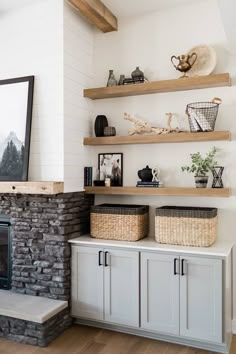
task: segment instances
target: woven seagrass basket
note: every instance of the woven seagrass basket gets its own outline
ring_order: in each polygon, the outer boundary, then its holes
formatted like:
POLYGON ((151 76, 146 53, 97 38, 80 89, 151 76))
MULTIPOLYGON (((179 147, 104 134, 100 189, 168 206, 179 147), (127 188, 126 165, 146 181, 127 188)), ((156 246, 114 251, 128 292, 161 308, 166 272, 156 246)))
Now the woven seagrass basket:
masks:
POLYGON ((214 243, 216 239, 217 229, 217 208, 179 207, 166 206, 156 209, 155 224, 155 238, 157 242, 162 243, 179 245, 190 246, 208 247, 214 243))
POLYGON ((105 204, 100 204, 102 205, 93 206, 91 207, 90 220, 90 233, 92 237, 102 239, 119 240, 132 241, 136 241, 143 238, 148 235, 149 223, 149 213, 148 215, 149 207, 141 205, 105 204))

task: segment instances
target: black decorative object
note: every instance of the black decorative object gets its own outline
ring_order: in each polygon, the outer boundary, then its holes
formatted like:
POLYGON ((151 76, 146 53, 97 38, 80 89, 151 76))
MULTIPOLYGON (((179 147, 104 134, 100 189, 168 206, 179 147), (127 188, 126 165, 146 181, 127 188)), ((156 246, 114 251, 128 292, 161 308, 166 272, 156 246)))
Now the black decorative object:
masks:
POLYGON ((137 78, 144 78, 144 73, 138 68, 140 67, 136 67, 136 69, 131 73, 131 77, 134 79, 137 78))
POLYGON ((0 181, 26 181, 28 178, 28 170, 30 146, 30 140, 33 98, 34 76, 29 76, 25 77, 15 78, 0 81, 0 114, 2 121, 1 127, 0 150, 0 181))
POLYGON ((152 169, 147 165, 145 169, 144 167, 143 169, 138 171, 138 176, 141 180, 143 182, 151 182, 153 177, 152 173, 152 169))
POLYGON ((104 115, 98 115, 95 120, 94 129, 96 137, 100 137, 104 136, 104 128, 108 126, 108 121, 106 116, 104 115))
POLYGON ((223 188, 222 176, 224 169, 224 167, 220 166, 216 166, 212 169, 213 179, 212 188, 223 188))
POLYGON ((105 186, 105 180, 95 180, 93 181, 94 185, 95 186, 105 186))
POLYGON ((98 156, 98 168, 100 172, 100 180, 104 180, 106 178, 110 178, 111 180, 111 186, 122 186, 123 184, 123 154, 121 153, 100 153, 98 156))

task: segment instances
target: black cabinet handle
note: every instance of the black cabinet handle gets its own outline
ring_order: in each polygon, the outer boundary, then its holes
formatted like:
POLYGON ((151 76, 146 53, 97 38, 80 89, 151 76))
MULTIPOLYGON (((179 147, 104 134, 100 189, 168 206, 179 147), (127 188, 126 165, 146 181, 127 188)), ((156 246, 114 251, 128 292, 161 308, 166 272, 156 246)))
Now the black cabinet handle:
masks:
POLYGON ((108 265, 108 251, 106 251, 105 254, 105 267, 109 266, 108 265))
POLYGON ((177 275, 178 273, 176 269, 176 264, 178 260, 178 258, 175 258, 174 261, 174 275, 177 275))
POLYGON ((98 253, 98 264, 99 266, 103 265, 101 261, 101 254, 104 252, 100 250, 98 253))
POLYGON ((185 275, 184 270, 184 264, 185 260, 183 259, 181 259, 181 276, 184 276, 185 275))

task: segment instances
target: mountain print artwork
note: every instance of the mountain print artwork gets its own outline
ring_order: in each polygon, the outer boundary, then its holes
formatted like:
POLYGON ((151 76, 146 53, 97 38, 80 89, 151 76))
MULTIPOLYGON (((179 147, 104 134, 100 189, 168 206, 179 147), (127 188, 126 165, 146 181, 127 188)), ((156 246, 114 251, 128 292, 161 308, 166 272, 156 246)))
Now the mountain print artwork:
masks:
POLYGON ((10 132, 8 136, 4 139, 0 138, 0 176, 7 176, 11 178, 21 179, 23 173, 24 151, 24 146, 23 142, 19 140, 15 132, 10 132))
POLYGON ((13 78, 2 80, 0 80, 0 122, 1 126, 0 133, 0 183, 3 181, 28 181, 28 175, 29 158, 30 148, 30 140, 32 116, 33 100, 34 76, 26 76, 24 77, 13 78))

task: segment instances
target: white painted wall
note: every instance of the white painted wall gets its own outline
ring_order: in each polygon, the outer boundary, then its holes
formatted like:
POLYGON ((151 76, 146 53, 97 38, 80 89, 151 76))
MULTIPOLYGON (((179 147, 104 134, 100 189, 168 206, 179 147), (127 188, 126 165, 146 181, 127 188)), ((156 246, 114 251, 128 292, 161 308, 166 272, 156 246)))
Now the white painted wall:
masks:
MULTIPOLYGON (((117 79, 121 73, 129 77, 132 70, 139 65, 150 81, 154 80, 176 78, 180 75, 171 64, 170 59, 173 54, 178 55, 184 53, 193 46, 204 43, 211 45, 216 49, 218 60, 215 72, 230 72, 234 79, 236 72, 235 57, 229 53, 227 41, 216 0, 207 0, 182 7, 165 10, 140 17, 119 18, 119 31, 106 34, 96 33, 95 38, 94 61, 95 81, 94 86, 105 86, 109 69, 114 69, 117 79)), ((233 142, 216 142, 215 145, 221 149, 218 159, 219 163, 225 166, 224 179, 224 185, 233 188, 233 197, 224 199, 218 198, 162 197, 151 197, 115 196, 111 198, 103 196, 96 197, 96 203, 106 202, 137 203, 151 205, 150 219, 151 229, 150 236, 154 236, 154 213, 156 207, 166 205, 210 206, 218 208, 219 216, 218 238, 234 240, 235 232, 236 199, 235 195, 236 185, 236 171, 235 162, 236 144, 235 140, 236 88, 233 86, 229 88, 218 88, 171 93, 156 94, 144 96, 108 99, 95 101, 95 114, 103 114, 107 115, 110 125, 115 126, 118 134, 126 134, 132 123, 123 120, 123 113, 127 112, 141 118, 145 118, 155 126, 166 125, 165 112, 173 112, 179 114, 179 121, 183 127, 188 127, 185 111, 186 104, 195 101, 207 101, 216 96, 221 97, 223 101, 216 123, 216 130, 230 130, 233 135, 233 142)), ((210 150, 215 143, 206 142, 200 143, 145 145, 135 145, 93 148, 93 163, 97 164, 97 153, 102 152, 124 152, 124 186, 135 185, 138 178, 137 171, 147 165, 160 167, 162 172, 162 178, 166 186, 194 186, 193 176, 181 172, 180 166, 189 163, 189 154, 198 151, 204 153, 210 150)), ((236 319, 236 288, 234 284, 234 316, 236 319)))
POLYGON ((29 170, 29 180, 63 180, 64 176, 64 167, 63 154, 64 150, 63 133, 63 0, 34 0, 21 7, 17 7, 15 11, 11 9, 7 12, 1 12, 0 21, 0 41, 1 45, 0 66, 0 79, 10 78, 31 75, 35 75, 35 85, 30 155, 29 170))
POLYGON ((92 133, 91 123, 93 115, 93 101, 83 98, 83 88, 93 86, 93 38, 94 32, 93 27, 84 20, 75 9, 65 2, 64 5, 64 172, 65 192, 83 190, 84 182, 83 174, 84 166, 91 166, 90 155, 90 149, 83 146, 83 137, 91 135, 92 133))

